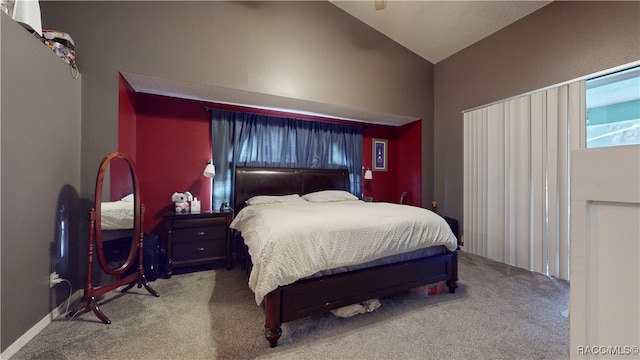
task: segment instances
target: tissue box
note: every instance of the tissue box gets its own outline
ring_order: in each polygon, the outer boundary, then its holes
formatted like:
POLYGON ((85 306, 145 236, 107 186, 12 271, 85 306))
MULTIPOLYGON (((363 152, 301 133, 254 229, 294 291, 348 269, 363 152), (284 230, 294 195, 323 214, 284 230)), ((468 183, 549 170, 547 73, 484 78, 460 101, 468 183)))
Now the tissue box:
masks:
POLYGON ((199 213, 201 209, 201 205, 199 200, 196 198, 194 198, 191 202, 191 213, 199 213))

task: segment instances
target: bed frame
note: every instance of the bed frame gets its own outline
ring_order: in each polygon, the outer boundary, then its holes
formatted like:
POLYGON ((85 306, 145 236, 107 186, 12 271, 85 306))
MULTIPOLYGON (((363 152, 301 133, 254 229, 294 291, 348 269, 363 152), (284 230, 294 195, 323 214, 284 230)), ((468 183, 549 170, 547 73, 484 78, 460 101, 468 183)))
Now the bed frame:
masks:
MULTIPOLYGON (((450 293, 454 293, 457 287, 458 273, 458 263, 457 252, 447 252, 442 254, 406 261, 298 281, 292 284, 280 287, 266 295, 263 302, 265 314, 265 336, 271 347, 276 347, 282 332, 281 327, 283 323, 325 311, 371 299, 390 295, 417 287, 445 280, 450 293)), ((245 201, 256 195, 271 195, 304 194, 320 190, 337 189, 349 191, 349 175, 347 169, 310 169, 241 167, 235 170, 235 211, 240 211, 245 205, 245 201)))

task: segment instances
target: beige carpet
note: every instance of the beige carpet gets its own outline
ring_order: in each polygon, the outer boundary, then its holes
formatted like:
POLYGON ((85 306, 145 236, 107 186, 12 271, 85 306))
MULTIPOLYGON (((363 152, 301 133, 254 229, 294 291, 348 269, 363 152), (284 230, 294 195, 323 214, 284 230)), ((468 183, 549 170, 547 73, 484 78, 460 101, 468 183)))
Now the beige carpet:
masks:
POLYGON ((175 275, 170 279, 160 279, 150 283, 160 294, 159 298, 152 297, 143 289, 135 288, 128 293, 111 292, 99 301, 101 308, 113 322, 109 325, 103 325, 93 313, 83 314, 72 320, 61 317, 55 320, 11 359, 442 359, 568 359, 568 319, 560 314, 568 308, 569 288, 568 283, 461 252, 459 259, 460 285, 455 294, 444 293, 425 297, 403 294, 381 299, 382 306, 374 312, 345 319, 335 317, 329 312, 284 324, 278 347, 270 349, 263 335, 264 318, 261 308, 256 305, 246 283, 246 275, 241 268, 212 270, 175 275))

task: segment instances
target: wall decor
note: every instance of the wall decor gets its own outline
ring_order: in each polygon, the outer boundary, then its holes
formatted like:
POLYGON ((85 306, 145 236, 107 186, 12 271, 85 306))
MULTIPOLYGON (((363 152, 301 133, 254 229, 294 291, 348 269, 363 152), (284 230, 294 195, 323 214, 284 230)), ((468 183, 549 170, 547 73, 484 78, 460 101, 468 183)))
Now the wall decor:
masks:
POLYGON ((373 171, 387 172, 388 166, 387 153, 388 141, 385 139, 377 139, 373 138, 372 141, 373 147, 372 151, 373 157, 372 161, 373 167, 373 171))

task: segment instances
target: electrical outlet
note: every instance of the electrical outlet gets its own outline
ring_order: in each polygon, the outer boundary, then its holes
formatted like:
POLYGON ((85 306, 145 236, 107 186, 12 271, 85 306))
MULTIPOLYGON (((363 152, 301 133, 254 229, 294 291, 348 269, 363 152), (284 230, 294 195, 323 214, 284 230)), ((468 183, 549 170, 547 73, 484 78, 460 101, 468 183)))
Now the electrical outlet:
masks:
MULTIPOLYGON (((54 319, 55 319, 60 316, 61 312, 60 307, 59 305, 58 307, 54 308, 51 313, 51 318, 54 319)), ((64 305, 64 303, 60 305, 64 305)))
POLYGON ((55 286, 57 284, 63 281, 63 280, 59 275, 57 272, 52 272, 50 275, 50 286, 51 288, 55 286))

